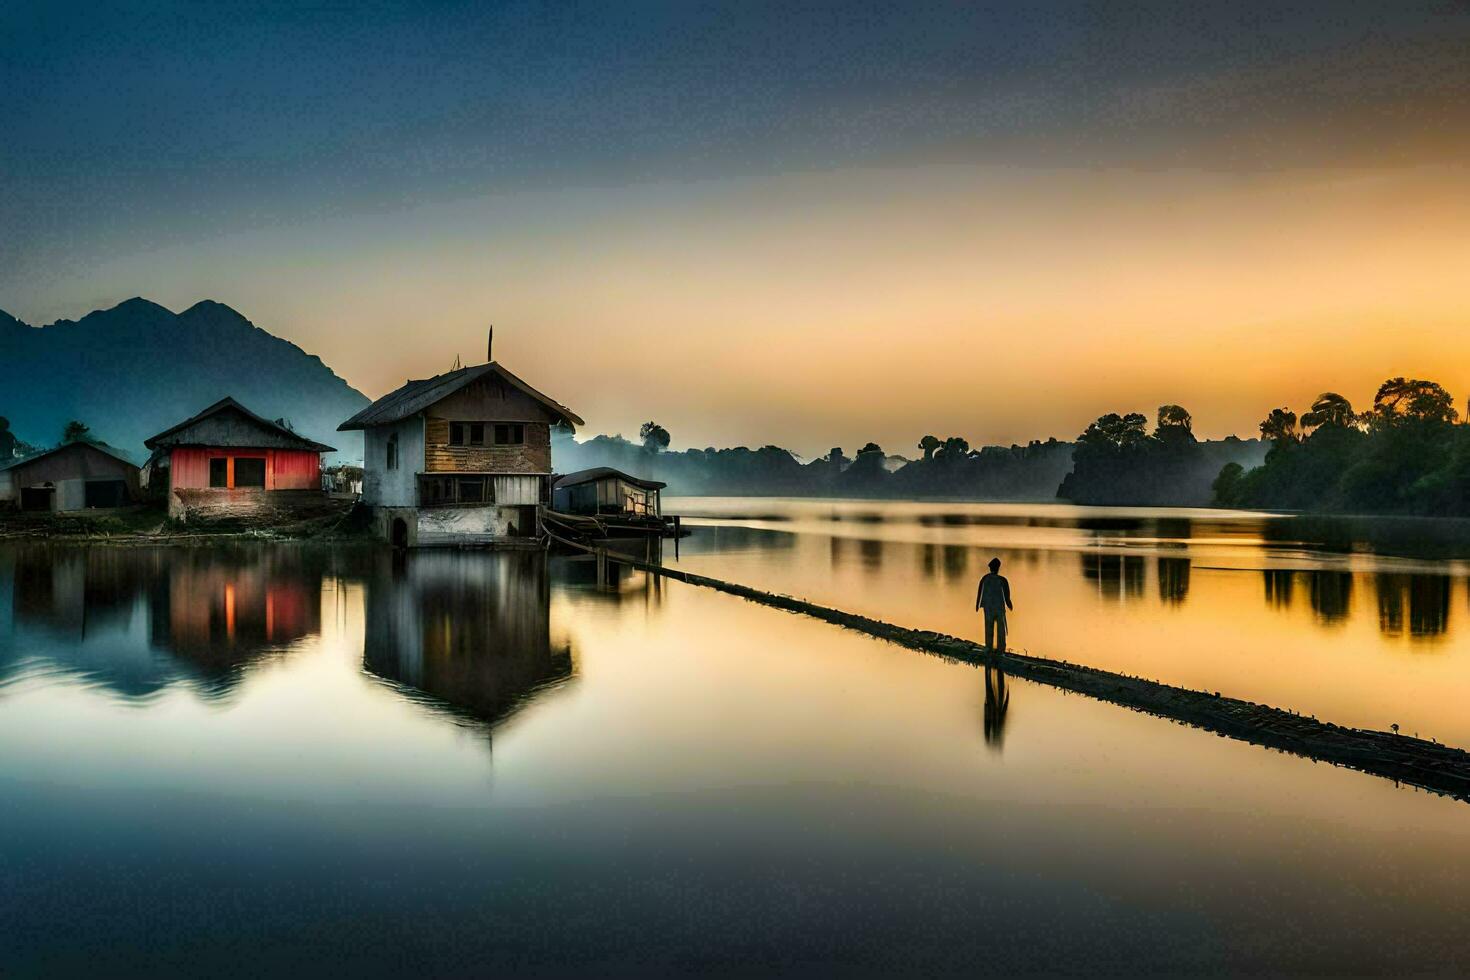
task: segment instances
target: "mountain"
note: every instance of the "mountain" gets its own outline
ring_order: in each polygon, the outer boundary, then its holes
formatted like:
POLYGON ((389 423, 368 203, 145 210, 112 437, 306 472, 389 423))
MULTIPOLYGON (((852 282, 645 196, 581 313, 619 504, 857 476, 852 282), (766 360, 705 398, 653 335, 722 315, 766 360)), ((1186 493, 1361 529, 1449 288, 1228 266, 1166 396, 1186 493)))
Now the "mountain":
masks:
POLYGON ((265 418, 286 418, 298 433, 337 448, 336 461, 359 461, 363 454, 361 433, 337 433, 336 426, 370 402, 316 357, 256 326, 231 307, 205 299, 178 315, 155 303, 137 297, 77 321, 63 320, 37 329, 0 310, 0 415, 8 418, 16 437, 40 447, 57 444, 66 423, 74 418, 88 425, 95 437, 142 457, 144 440, 229 395, 265 418))

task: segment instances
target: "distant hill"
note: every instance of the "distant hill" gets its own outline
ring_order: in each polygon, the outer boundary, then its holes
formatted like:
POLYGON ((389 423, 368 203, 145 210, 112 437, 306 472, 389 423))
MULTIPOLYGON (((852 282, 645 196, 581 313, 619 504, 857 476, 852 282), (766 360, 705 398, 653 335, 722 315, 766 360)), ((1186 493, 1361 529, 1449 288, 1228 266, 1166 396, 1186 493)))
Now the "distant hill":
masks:
POLYGON ((370 402, 316 357, 256 326, 231 307, 205 299, 178 315, 153 302, 136 298, 74 321, 64 320, 36 329, 0 310, 0 415, 8 418, 15 436, 38 447, 56 444, 67 421, 75 419, 89 425, 94 436, 142 458, 144 439, 194 414, 228 394, 264 418, 286 418, 298 433, 337 448, 340 462, 362 459, 362 434, 336 432, 336 426, 370 402))

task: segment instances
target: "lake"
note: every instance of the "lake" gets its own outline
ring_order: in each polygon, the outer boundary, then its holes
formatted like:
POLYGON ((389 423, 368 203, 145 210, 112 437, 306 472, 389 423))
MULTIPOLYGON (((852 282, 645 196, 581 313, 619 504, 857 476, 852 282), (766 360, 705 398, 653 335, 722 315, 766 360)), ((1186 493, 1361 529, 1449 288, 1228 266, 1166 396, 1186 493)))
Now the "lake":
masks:
MULTIPOLYGON (((960 975, 1042 972, 1464 972, 1470 842, 1467 805, 872 640, 828 625, 625 569, 600 588, 591 562, 532 554, 387 551, 259 544, 192 548, 116 548, 0 544, 0 922, 0 973, 21 976, 92 972, 121 976, 326 972, 359 975, 615 974, 960 975)), ((680 544, 678 564, 900 621, 973 635, 973 577, 993 551, 1004 558, 1016 593, 1015 643, 1046 655, 1257 692, 1270 701, 1416 716, 1452 730, 1448 705, 1464 654, 1465 568, 1452 561, 1313 552, 1213 515, 1088 515, 1046 509, 686 499, 701 526, 680 544), (1353 580, 1343 601, 1313 598, 1312 562, 1341 563, 1353 580), (1400 627, 1380 613, 1389 575, 1402 576, 1400 627), (1427 611, 1418 575, 1448 579, 1446 603, 1427 611), (1322 674, 1298 683, 1276 656, 1322 674)))
POLYGON ((1017 606, 1010 618, 1009 646, 1040 655, 1266 703, 1350 726, 1415 733, 1470 747, 1470 562, 1444 554, 1470 555, 1470 544, 1460 523, 1398 520, 1336 521, 1207 510, 1078 507, 1056 504, 939 504, 683 497, 665 505, 702 529, 680 546, 680 567, 904 625, 982 639, 974 592, 990 558, 1000 557, 1017 606))

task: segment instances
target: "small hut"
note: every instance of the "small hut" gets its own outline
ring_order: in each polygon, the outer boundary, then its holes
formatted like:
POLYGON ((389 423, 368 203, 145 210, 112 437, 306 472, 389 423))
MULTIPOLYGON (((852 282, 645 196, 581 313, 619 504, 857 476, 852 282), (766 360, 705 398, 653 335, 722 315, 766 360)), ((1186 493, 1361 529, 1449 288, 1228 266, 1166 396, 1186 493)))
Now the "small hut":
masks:
POLYGON ((79 441, 65 444, 53 449, 0 463, 0 505, 30 511, 73 512, 89 509, 123 507, 136 501, 139 489, 139 467, 114 448, 104 444, 79 441))
POLYGON ((170 516, 247 514, 318 505, 324 497, 321 475, 321 454, 335 451, 332 447, 303 438, 280 421, 269 421, 227 396, 194 416, 144 441, 153 454, 149 462, 149 488, 166 483, 170 516))
POLYGON ((553 509, 559 513, 588 516, 661 517, 660 492, 668 485, 662 482, 638 478, 613 468, 604 466, 582 470, 556 478, 553 487, 553 509))

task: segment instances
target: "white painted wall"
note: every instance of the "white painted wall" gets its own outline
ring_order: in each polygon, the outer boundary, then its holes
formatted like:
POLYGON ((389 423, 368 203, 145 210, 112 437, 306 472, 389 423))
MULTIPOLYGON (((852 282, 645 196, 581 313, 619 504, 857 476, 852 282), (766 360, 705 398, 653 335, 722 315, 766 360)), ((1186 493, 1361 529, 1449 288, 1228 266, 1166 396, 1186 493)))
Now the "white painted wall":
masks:
POLYGON ((541 503, 541 489, 547 477, 515 475, 513 476, 495 476, 494 481, 494 500, 498 505, 535 505, 541 503))
POLYGON ((424 421, 422 416, 413 416, 390 426, 378 426, 367 429, 364 433, 365 454, 362 499, 364 503, 374 506, 417 506, 416 475, 424 470, 424 421), (391 471, 386 469, 386 450, 389 437, 396 434, 398 439, 398 468, 391 471))
POLYGON ((10 470, 0 471, 0 502, 8 502, 17 501, 18 495, 15 484, 13 474, 10 470))

